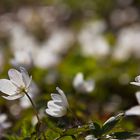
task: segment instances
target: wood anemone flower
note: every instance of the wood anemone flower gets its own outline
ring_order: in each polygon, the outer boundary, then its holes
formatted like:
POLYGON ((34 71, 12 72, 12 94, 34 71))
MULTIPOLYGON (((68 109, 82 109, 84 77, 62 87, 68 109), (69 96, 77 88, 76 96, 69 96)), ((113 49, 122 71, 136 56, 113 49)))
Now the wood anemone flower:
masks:
POLYGON ((28 73, 25 68, 21 67, 20 66, 20 71, 18 71, 15 69, 11 69, 8 71, 8 75, 10 80, 6 79, 0 79, 0 91, 4 93, 5 94, 7 95, 1 96, 4 98, 8 100, 13 100, 23 97, 27 92, 28 94, 31 83, 32 79, 31 75, 30 78, 28 74, 28 73))
POLYGON ((140 75, 135 78, 135 82, 131 82, 129 83, 137 86, 140 86, 140 75))
POLYGON ((125 112, 125 115, 129 116, 132 115, 140 116, 140 91, 136 92, 135 96, 136 94, 136 100, 137 98, 138 105, 135 105, 137 106, 132 107, 125 112))
POLYGON ((52 101, 51 99, 47 104, 48 108, 45 110, 48 115, 55 117, 60 117, 64 116, 67 112, 67 110, 69 107, 69 105, 66 97, 64 93, 60 88, 56 87, 56 89, 58 92, 58 94, 54 93, 51 94, 52 101))
POLYGON ((84 76, 83 73, 79 72, 80 73, 77 73, 73 81, 73 85, 75 89, 79 92, 84 93, 89 93, 93 91, 95 87, 95 84, 93 80, 84 80, 84 76))

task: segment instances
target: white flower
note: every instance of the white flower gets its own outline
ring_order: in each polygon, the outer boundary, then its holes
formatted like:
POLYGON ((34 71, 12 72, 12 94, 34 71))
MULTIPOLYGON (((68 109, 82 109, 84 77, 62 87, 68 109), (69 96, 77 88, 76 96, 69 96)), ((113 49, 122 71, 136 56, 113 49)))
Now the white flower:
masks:
POLYGON ((20 66, 18 65, 22 66, 20 65, 25 66, 32 66, 33 62, 32 53, 25 49, 20 49, 15 51, 14 52, 14 58, 10 60, 12 61, 10 61, 13 66, 20 66))
POLYGON ((56 117, 60 117, 64 116, 67 112, 67 109, 69 106, 67 99, 64 93, 60 88, 56 87, 56 91, 57 90, 59 94, 53 93, 51 95, 52 100, 48 102, 47 106, 49 107, 46 109, 46 113, 50 115, 51 116, 56 117))
POLYGON ((0 91, 7 95, 8 96, 1 96, 4 98, 8 100, 13 100, 23 97, 25 94, 26 91, 28 93, 32 79, 32 77, 29 77, 28 72, 22 67, 20 67, 20 72, 15 69, 10 69, 8 72, 8 73, 10 80, 6 79, 0 79, 0 91))
POLYGON ((87 135, 85 138, 85 140, 98 140, 92 135, 87 135))
POLYGON ((139 116, 140 114, 140 91, 139 91, 137 92, 136 93, 136 98, 138 102, 139 105, 133 107, 129 109, 125 112, 125 115, 135 115, 139 116))
POLYGON ((7 119, 7 115, 3 113, 4 114, 0 114, 0 133, 2 129, 6 129, 10 127, 11 125, 11 123, 6 121, 7 119))
POLYGON ((43 69, 46 68, 50 68, 55 66, 59 63, 61 59, 59 55, 55 53, 46 47, 42 47, 39 51, 38 49, 38 52, 34 59, 34 63, 35 65, 36 66, 43 69))
POLYGON ((118 60, 122 61, 126 61, 127 60, 133 55, 133 57, 138 58, 140 58, 140 38, 139 40, 140 36, 140 27, 136 25, 131 26, 126 28, 121 29, 119 33, 118 34, 117 42, 115 47, 114 48, 113 57, 118 60))
POLYGON ((81 51, 84 56, 89 56, 98 58, 103 57, 109 54, 110 50, 110 49, 109 45, 107 41, 103 35, 103 33, 106 28, 105 22, 103 21, 91 21, 93 22, 86 23, 83 27, 79 33, 78 37, 78 41, 79 41, 81 47, 81 51))
POLYGON ((140 75, 135 78, 135 82, 131 82, 131 84, 138 86, 140 86, 140 75))
POLYGON ((77 73, 77 74, 74 79, 73 81, 73 85, 76 90, 80 92, 85 93, 85 92, 88 93, 93 91, 95 87, 95 84, 93 80, 90 80, 84 81, 84 77, 82 73, 77 73))

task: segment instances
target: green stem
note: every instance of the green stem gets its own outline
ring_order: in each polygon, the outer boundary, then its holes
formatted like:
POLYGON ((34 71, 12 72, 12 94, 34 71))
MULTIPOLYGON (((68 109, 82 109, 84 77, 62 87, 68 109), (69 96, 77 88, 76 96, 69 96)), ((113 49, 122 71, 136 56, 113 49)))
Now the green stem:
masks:
POLYGON ((39 124, 41 124, 40 118, 39 118, 37 109, 36 108, 34 103, 31 98, 28 94, 29 93, 25 92, 26 95, 30 101, 34 110, 36 116, 39 124))

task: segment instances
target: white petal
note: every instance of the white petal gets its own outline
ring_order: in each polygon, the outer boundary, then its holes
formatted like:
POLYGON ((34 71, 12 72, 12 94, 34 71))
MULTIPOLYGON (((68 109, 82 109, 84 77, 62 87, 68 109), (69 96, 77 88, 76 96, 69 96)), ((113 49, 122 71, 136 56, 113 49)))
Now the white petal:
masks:
POLYGON ((135 96, 136 94, 136 98, 139 104, 140 104, 140 91, 139 91, 137 92, 136 92, 135 96))
POLYGON ((73 86, 76 88, 80 86, 82 83, 83 85, 84 80, 83 79, 83 74, 82 73, 78 73, 75 77, 73 81, 73 86))
POLYGON ((61 102, 62 98, 61 95, 53 93, 52 92, 51 96, 53 100, 60 100, 61 102))
POLYGON ((13 85, 13 84, 10 80, 4 79, 0 79, 0 91, 8 95, 12 95, 16 93, 16 89, 17 89, 15 85, 13 85))
POLYGON ((57 110, 52 111, 60 116, 58 117, 61 117, 65 115, 67 111, 67 110, 63 108, 64 109, 57 110))
POLYGON ((61 101, 59 100, 55 100, 54 103, 55 104, 61 107, 62 108, 67 108, 67 105, 66 107, 64 103, 61 99, 61 101))
POLYGON ((140 83, 138 82, 130 82, 130 84, 138 86, 140 86, 140 83))
POLYGON ((52 110, 47 108, 46 110, 45 110, 47 114, 54 117, 58 117, 58 115, 52 111, 52 110))
POLYGON ((85 88, 86 92, 92 92, 93 91, 95 86, 93 80, 89 80, 85 82, 85 88))
POLYGON ((59 108, 59 110, 63 108, 63 106, 60 106, 54 103, 54 101, 50 100, 52 101, 49 101, 47 105, 49 107, 47 108, 52 108, 54 110, 58 110, 59 108))
POLYGON ((27 96, 24 96, 24 97, 20 99, 20 104, 22 108, 28 108, 32 105, 31 104, 27 96))
POLYGON ((96 140, 96 138, 92 135, 87 135, 85 138, 85 140, 96 140))
POLYGON ((7 115, 3 113, 3 114, 0 115, 0 124, 4 122, 5 120, 6 122, 7 116, 7 115))
POLYGON ((9 122, 5 122, 1 124, 1 126, 3 129, 7 129, 7 128, 11 127, 12 124, 9 122))
POLYGON ((139 116, 140 114, 140 105, 136 106, 135 106, 131 108, 125 112, 125 115, 135 115, 139 116))
POLYGON ((65 115, 60 112, 56 113, 54 112, 50 109, 46 109, 45 111, 47 111, 45 112, 51 116, 56 117, 63 117, 61 116, 65 115))
POLYGON ((12 82, 17 86, 20 87, 21 86, 25 86, 23 82, 22 76, 20 72, 14 69, 10 69, 8 72, 9 77, 12 82))
POLYGON ((65 106, 65 107, 69 107, 69 105, 66 97, 63 91, 58 87, 56 87, 56 89, 61 96, 62 96, 63 102, 65 106))
POLYGON ((140 75, 136 77, 135 80, 136 82, 140 82, 140 75))
POLYGON ((22 76, 23 81, 26 87, 30 87, 29 86, 31 83, 32 77, 29 77, 29 75, 25 68, 21 67, 20 68, 20 69, 22 76))
POLYGON ((15 100, 24 96, 24 94, 14 94, 16 95, 5 96, 1 96, 4 98, 8 100, 15 100))

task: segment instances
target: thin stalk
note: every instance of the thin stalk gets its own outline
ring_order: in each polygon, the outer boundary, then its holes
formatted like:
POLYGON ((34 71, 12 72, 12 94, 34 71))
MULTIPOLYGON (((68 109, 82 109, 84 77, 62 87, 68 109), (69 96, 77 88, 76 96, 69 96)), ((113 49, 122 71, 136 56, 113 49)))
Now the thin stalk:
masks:
POLYGON ((36 116, 39 124, 41 124, 40 118, 39 118, 37 109, 36 108, 34 103, 31 98, 28 94, 29 93, 25 92, 26 95, 30 101, 34 110, 36 116))

